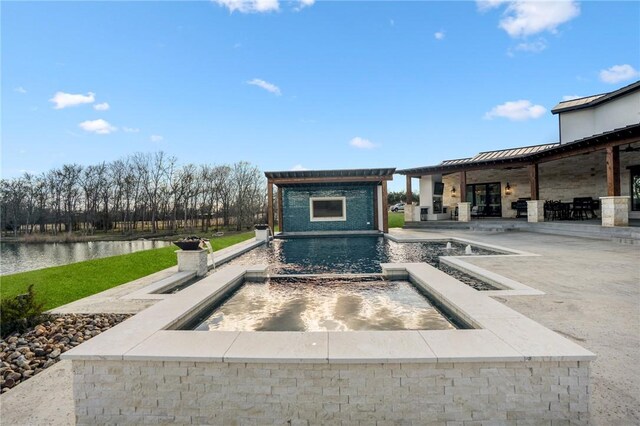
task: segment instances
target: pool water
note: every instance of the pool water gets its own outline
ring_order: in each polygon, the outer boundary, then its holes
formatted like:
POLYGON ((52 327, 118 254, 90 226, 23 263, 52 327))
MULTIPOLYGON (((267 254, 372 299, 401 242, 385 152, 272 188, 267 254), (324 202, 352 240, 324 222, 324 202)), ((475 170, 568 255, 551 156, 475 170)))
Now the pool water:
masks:
POLYGON ((387 281, 380 278, 342 278, 332 279, 316 277, 280 277, 259 283, 247 282, 216 307, 200 316, 194 330, 255 331, 339 331, 362 330, 438 330, 457 328, 408 281, 387 281))
MULTIPOLYGON (((381 237, 352 237, 301 238, 281 239, 272 240, 269 245, 258 247, 228 263, 230 265, 243 265, 266 264, 270 274, 314 274, 337 273, 382 273, 381 263, 426 263, 439 268, 438 256, 465 256, 465 245, 451 241, 451 250, 446 249, 447 242, 405 243, 397 243, 381 237)), ((489 250, 472 247, 473 255, 498 254, 489 250)))

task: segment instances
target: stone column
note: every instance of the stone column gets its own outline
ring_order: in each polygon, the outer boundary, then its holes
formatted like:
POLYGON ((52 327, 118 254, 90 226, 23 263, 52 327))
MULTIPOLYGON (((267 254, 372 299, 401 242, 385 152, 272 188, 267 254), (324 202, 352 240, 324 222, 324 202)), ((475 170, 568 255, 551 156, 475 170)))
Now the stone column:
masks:
POLYGON ((409 222, 414 221, 414 209, 417 207, 412 204, 405 204, 404 215, 405 222, 409 222))
POLYGON ((208 249, 201 249, 199 250, 176 250, 178 261, 178 269, 180 272, 187 271, 195 271, 197 276, 202 276, 206 274, 208 270, 207 261, 208 249))
POLYGON ((471 219, 471 203, 469 202, 459 202, 458 205, 458 221, 463 222, 469 222, 471 219))
POLYGON ((630 196, 608 196, 606 197, 600 197, 601 203, 602 226, 605 227, 624 226, 628 226, 629 222, 629 210, 630 196))
POLYGON ((539 222, 544 222, 545 218, 544 217, 544 200, 531 200, 527 202, 527 216, 528 222, 536 223, 539 222))

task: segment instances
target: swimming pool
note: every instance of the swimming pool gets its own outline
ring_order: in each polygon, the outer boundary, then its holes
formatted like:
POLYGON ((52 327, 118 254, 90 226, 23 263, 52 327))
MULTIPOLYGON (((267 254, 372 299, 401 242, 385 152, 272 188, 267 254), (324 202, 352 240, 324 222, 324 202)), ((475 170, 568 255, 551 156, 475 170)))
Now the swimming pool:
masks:
MULTIPOLYGON (((478 290, 495 290, 496 288, 468 275, 439 263, 439 256, 465 256, 466 245, 456 242, 449 242, 451 249, 446 249, 448 241, 398 243, 382 237, 372 236, 350 236, 348 237, 325 237, 274 239, 267 245, 258 247, 225 264, 226 265, 246 265, 263 264, 268 265, 268 272, 272 275, 315 274, 373 274, 382 272, 380 263, 426 263, 436 267, 478 290)), ((472 255, 492 255, 500 253, 477 247, 472 247, 472 255)))
POLYGON ((335 331, 388 330, 442 330, 455 329, 455 319, 444 315, 430 300, 408 281, 388 281, 380 277, 285 277, 272 278, 264 282, 246 282, 224 300, 199 315, 187 328, 204 331, 335 331))

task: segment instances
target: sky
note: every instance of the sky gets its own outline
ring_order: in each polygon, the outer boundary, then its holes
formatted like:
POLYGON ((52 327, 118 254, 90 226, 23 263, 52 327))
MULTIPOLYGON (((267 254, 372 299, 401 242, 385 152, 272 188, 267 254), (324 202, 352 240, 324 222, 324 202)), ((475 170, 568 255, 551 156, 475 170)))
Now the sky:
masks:
MULTIPOLYGON (((247 160, 263 170, 287 170, 388 167, 406 168, 437 164, 443 160, 470 156, 483 151, 558 141, 558 118, 549 112, 560 100, 612 91, 640 79, 640 2, 550 1, 342 1, 216 0, 212 1, 1 2, 1 175, 7 179, 28 172, 37 174, 68 163, 86 165, 115 160, 134 153, 164 151, 178 158, 179 163, 221 164, 247 160)), ((405 181, 397 176, 390 189, 402 189, 405 181)))

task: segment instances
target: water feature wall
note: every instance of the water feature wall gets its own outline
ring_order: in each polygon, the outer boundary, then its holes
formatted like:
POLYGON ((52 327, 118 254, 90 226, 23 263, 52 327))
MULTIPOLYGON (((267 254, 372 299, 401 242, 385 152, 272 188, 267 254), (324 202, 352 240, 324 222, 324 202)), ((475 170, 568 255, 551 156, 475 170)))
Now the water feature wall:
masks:
POLYGON ((352 231, 375 230, 374 223, 374 195, 375 185, 361 185, 333 184, 324 186, 307 186, 283 187, 283 216, 284 228, 286 232, 335 231, 352 231), (310 217, 310 197, 346 197, 346 221, 325 221, 311 222, 310 217))

